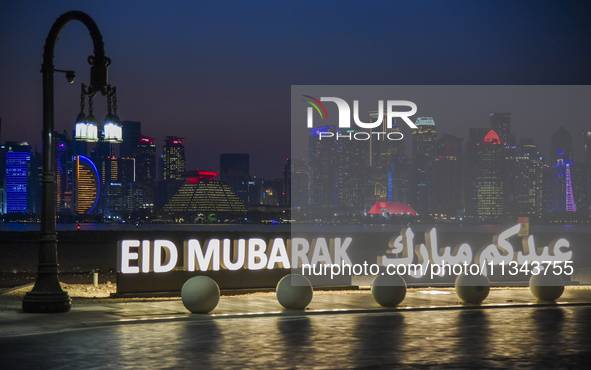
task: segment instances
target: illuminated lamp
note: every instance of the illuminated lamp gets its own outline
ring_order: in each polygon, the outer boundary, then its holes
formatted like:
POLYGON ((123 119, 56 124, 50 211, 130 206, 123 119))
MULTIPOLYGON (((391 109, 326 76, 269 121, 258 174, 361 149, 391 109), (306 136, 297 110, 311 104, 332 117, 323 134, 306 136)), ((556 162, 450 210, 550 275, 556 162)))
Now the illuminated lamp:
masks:
POLYGON ((98 142, 98 130, 95 117, 92 113, 85 117, 84 113, 81 112, 78 116, 75 127, 75 139, 79 141, 94 142, 98 142))
POLYGON ((282 278, 277 285, 276 290, 276 296, 279 303, 286 309, 304 309, 311 303, 313 296, 313 289, 309 280, 304 276, 295 274, 291 274, 282 278))
POLYGON ((484 275, 461 274, 456 278, 455 285, 455 291, 459 298, 466 303, 478 304, 486 299, 490 291, 490 280, 484 275))
POLYGON ((556 301, 564 293, 565 286, 562 276, 556 275, 551 271, 546 274, 543 271, 536 275, 532 275, 529 282, 531 292, 538 300, 545 301, 556 301))
POLYGON ((120 143, 123 141, 122 136, 122 128, 120 124, 119 126, 118 119, 116 116, 109 112, 105 117, 104 126, 104 140, 108 142, 116 143, 120 143))
POLYGON ((407 288, 405 280, 399 274, 392 275, 386 274, 384 275, 378 275, 374 280, 371 286, 371 293, 373 298, 379 305, 387 307, 395 307, 403 301, 406 295, 407 288))
POLYGON ((219 287, 213 279, 205 276, 196 276, 189 279, 183 286, 181 292, 182 303, 191 313, 208 313, 215 309, 220 299, 220 292, 219 287))

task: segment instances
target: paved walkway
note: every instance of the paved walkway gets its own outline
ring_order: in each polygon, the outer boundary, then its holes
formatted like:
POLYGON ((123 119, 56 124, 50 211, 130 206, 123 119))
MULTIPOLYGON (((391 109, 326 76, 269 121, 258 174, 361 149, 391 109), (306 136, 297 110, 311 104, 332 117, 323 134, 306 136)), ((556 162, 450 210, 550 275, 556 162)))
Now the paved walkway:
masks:
POLYGON ((373 300, 369 291, 316 293, 307 310, 287 310, 282 308, 273 294, 254 296, 223 297, 214 311, 209 314, 192 314, 186 310, 180 300, 73 305, 71 311, 65 314, 26 314, 19 310, 0 310, 0 337, 16 337, 79 330, 87 330, 100 327, 155 322, 217 320, 253 317, 273 317, 346 314, 350 313, 365 314, 434 310, 475 310, 517 307, 571 306, 584 305, 591 306, 591 289, 566 290, 557 303, 537 301, 527 289, 502 289, 492 291, 482 305, 462 304, 453 290, 426 290, 410 291, 401 305, 396 308, 385 308, 380 306, 373 300))

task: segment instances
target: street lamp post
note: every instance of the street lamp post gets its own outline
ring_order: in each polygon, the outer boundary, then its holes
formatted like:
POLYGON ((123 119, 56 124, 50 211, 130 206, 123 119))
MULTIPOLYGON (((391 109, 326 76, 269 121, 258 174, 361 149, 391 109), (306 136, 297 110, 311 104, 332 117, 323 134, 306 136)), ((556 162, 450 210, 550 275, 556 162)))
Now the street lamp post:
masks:
MULTIPOLYGON (((54 50, 60 33, 69 22, 76 20, 82 22, 88 29, 93 42, 94 50, 94 56, 90 56, 88 60, 91 65, 91 81, 89 89, 93 94, 99 91, 106 96, 108 92, 108 68, 111 59, 105 57, 102 36, 95 22, 85 13, 78 11, 70 11, 60 16, 52 26, 45 43, 42 68, 43 78, 43 162, 42 195, 41 226, 39 248, 39 261, 36 281, 33 289, 24 296, 22 303, 23 311, 33 313, 47 313, 68 312, 71 306, 71 300, 67 292, 62 291, 58 278, 55 194, 54 149, 54 91, 53 76, 56 71, 53 64, 54 50)), ((73 71, 65 71, 69 82, 73 82, 73 71)))

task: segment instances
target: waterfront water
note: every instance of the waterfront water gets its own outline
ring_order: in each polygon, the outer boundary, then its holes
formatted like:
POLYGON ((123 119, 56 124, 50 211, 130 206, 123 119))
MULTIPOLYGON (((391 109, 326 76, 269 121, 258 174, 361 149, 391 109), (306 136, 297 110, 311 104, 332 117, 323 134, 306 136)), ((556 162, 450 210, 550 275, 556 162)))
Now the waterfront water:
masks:
MULTIPOLYGON (((403 227, 410 226, 415 233, 427 231, 434 226, 441 232, 469 232, 498 233, 514 225, 476 225, 470 224, 466 225, 458 224, 414 224, 410 225, 390 224, 344 225, 283 224, 183 224, 161 223, 142 223, 137 226, 132 223, 79 223, 81 230, 106 231, 184 231, 217 232, 221 231, 236 232, 334 232, 393 232, 398 233, 403 227)), ((591 225, 530 225, 530 233, 591 233, 591 225)), ((0 231, 9 231, 24 232, 40 230, 40 223, 6 223, 0 225, 0 231)), ((77 231, 77 224, 56 224, 57 231, 77 231)))
POLYGON ((587 368, 591 347, 590 335, 591 307, 537 308, 533 307, 483 310, 467 310, 400 312, 384 314, 351 314, 312 316, 237 318, 137 324, 125 324, 47 334, 0 338, 0 356, 6 368, 115 368, 268 369, 389 369, 393 368, 432 369, 484 368, 557 369, 587 368))

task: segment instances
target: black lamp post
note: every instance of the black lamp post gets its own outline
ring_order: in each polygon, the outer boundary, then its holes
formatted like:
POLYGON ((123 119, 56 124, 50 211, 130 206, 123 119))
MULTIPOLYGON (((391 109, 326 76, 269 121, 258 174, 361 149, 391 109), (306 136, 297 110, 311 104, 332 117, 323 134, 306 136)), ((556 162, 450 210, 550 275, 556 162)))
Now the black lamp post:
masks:
POLYGON ((43 150, 42 205, 38 271, 35 285, 33 289, 25 295, 22 303, 23 311, 33 313, 47 313, 68 312, 71 306, 71 300, 68 294, 61 289, 58 278, 56 218, 55 197, 55 175, 54 171, 55 153, 53 134, 54 130, 54 91, 53 78, 54 72, 66 72, 66 77, 70 83, 74 81, 74 73, 70 71, 63 71, 54 69, 53 62, 55 45, 62 30, 69 22, 77 20, 83 23, 88 29, 94 45, 94 56, 87 57, 91 67, 91 81, 88 91, 91 96, 100 91, 104 95, 111 94, 111 89, 108 83, 108 68, 111 60, 104 55, 104 46, 101 34, 95 22, 85 13, 78 11, 70 11, 60 16, 52 26, 45 43, 42 68, 43 78, 43 150))

